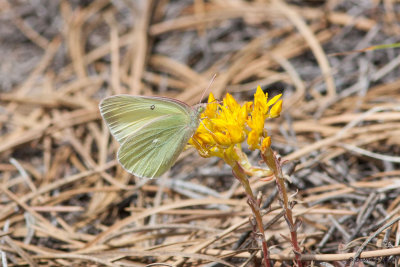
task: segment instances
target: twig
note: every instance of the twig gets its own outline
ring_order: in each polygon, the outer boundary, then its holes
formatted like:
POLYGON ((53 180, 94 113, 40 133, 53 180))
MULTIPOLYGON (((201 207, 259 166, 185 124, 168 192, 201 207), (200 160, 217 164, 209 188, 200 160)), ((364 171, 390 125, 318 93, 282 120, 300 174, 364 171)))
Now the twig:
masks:
POLYGON ((352 259, 350 267, 353 267, 357 259, 359 259, 360 256, 362 252, 369 242, 383 231, 387 228, 391 226, 398 221, 400 221, 400 217, 398 217, 394 219, 381 227, 377 230, 371 235, 367 238, 359 248, 352 259))

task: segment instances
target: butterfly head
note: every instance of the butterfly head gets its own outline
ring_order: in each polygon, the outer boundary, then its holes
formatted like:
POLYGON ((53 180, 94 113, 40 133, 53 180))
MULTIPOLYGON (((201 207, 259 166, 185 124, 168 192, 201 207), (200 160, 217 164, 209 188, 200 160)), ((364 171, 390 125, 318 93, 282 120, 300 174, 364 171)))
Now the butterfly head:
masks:
POLYGON ((207 103, 200 103, 196 105, 193 108, 197 117, 200 117, 202 113, 206 110, 207 103))

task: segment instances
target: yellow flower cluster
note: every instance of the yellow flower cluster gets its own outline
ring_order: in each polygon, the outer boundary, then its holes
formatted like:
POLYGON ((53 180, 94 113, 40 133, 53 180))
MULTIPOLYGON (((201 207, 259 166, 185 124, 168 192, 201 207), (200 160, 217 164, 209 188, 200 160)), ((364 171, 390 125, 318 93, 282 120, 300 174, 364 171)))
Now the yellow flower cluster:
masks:
POLYGON ((254 96, 254 102, 246 102, 242 105, 238 104, 236 100, 228 93, 221 103, 217 102, 212 94, 209 95, 208 103, 206 108, 201 117, 202 120, 199 127, 189 143, 195 146, 201 156, 205 157, 216 156, 224 159, 228 164, 240 160, 239 157, 243 154, 238 151, 241 147, 241 143, 246 140, 251 150, 269 147, 271 141, 264 127, 264 123, 267 118, 274 118, 279 116, 282 108, 282 100, 280 100, 281 94, 277 95, 268 101, 268 94, 264 94, 259 85, 254 96))

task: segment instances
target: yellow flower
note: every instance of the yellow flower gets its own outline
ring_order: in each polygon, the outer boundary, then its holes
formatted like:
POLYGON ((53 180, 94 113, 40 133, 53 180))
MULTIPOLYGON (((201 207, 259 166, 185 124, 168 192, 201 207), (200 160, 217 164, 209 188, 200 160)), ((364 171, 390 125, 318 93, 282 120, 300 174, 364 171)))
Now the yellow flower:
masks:
POLYGON ((279 116, 282 109, 282 103, 283 101, 278 99, 282 96, 282 94, 278 94, 270 100, 268 101, 267 105, 268 107, 272 106, 269 113, 269 118, 274 118, 279 116))
MULTIPOLYGON (((274 118, 279 116, 281 112, 282 108, 282 102, 284 101, 281 100, 277 101, 275 105, 274 104, 270 110, 270 118, 274 118)), ((280 96, 282 95, 277 95, 280 96)))
POLYGON ((249 133, 249 137, 247 141, 250 149, 253 150, 258 148, 260 143, 259 140, 261 137, 263 133, 264 128, 264 124, 265 118, 264 113, 259 107, 255 107, 255 108, 252 113, 247 122, 248 126, 251 128, 251 132, 249 133))
POLYGON ((203 117, 209 118, 213 118, 217 112, 218 107, 218 103, 212 93, 210 93, 208 100, 208 105, 207 103, 206 109, 203 113, 203 117))
POLYGON ((267 103, 268 94, 266 92, 265 96, 260 86, 258 86, 255 94, 254 97, 255 108, 260 109, 264 112, 266 112, 268 108, 267 103))
POLYGON ((278 95, 268 101, 268 94, 264 93, 259 85, 253 98, 255 102, 245 102, 242 106, 228 93, 221 103, 215 100, 212 94, 209 95, 208 104, 205 111, 201 114, 201 122, 196 132, 190 140, 189 143, 195 147, 201 156, 206 157, 216 156, 225 160, 225 162, 232 166, 236 163, 240 164, 247 172, 256 175, 263 173, 262 169, 253 167, 249 164, 246 156, 241 149, 241 143, 246 140, 251 150, 269 147, 271 142, 270 138, 264 128, 265 119, 278 117, 282 108, 282 100, 279 100, 282 95, 278 95))
POLYGON ((282 107, 282 100, 277 101, 281 97, 281 93, 268 101, 268 93, 264 94, 260 86, 258 86, 256 92, 254 96, 254 106, 250 116, 247 121, 248 126, 251 128, 247 141, 248 145, 251 150, 259 149, 260 147, 262 138, 266 136, 266 132, 264 129, 264 123, 267 118, 273 118, 278 117, 281 111, 282 107))
POLYGON ((268 136, 265 138, 264 139, 261 146, 261 150, 264 151, 268 148, 269 148, 271 144, 271 140, 270 136, 268 136))

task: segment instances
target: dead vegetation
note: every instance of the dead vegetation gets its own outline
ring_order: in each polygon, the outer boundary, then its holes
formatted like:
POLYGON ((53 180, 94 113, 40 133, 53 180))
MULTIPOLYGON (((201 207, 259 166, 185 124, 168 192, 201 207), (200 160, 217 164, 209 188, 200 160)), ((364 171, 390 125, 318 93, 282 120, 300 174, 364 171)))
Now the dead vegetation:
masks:
MULTIPOLYGON (((97 105, 101 97, 120 93, 170 96, 194 105, 215 72, 219 74, 211 90, 220 100, 227 91, 239 99, 251 99, 257 85, 272 94, 284 91, 284 111, 281 118, 266 122, 274 149, 287 159, 297 164, 289 189, 296 204, 292 211, 303 223, 298 233, 306 265, 322 266, 322 261, 337 266, 347 266, 358 251, 363 251, 357 265, 394 266, 400 253, 399 216, 400 204, 400 77, 398 48, 337 55, 328 54, 361 49, 373 45, 399 42, 399 5, 398 1, 205 1, 154 1, 19 1, 1 0, 0 55, 0 131, 0 252, 3 266, 141 266, 152 263, 164 263, 171 266, 259 266, 261 253, 249 223, 250 212, 245 195, 228 168, 215 159, 202 159, 192 150, 186 150, 166 177, 152 181, 138 179, 125 172, 115 161, 116 143, 101 120, 97 105)), ((287 236, 289 232, 278 203, 274 184, 251 179, 253 191, 262 191, 267 212, 264 218, 273 266, 292 266, 294 256, 287 236)), ((255 164, 260 160, 259 155, 248 153, 255 164)))

